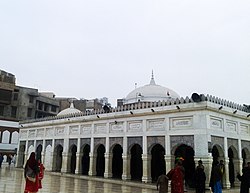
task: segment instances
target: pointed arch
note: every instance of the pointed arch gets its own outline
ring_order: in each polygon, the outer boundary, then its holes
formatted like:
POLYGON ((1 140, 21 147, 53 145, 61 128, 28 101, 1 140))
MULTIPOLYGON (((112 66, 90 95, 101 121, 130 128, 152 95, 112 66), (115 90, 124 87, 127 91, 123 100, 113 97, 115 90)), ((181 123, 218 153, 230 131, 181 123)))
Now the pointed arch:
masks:
POLYGON ((166 166, 164 157, 165 153, 165 148, 161 145, 157 143, 157 144, 152 145, 151 150, 151 177, 153 182, 155 182, 162 173, 166 173, 166 166))
POLYGON ((96 151, 97 156, 96 159, 96 175, 98 176, 102 176, 102 177, 104 176, 105 166, 105 159, 104 155, 105 151, 105 146, 102 144, 101 144, 97 146, 96 151))
POLYGON ((112 177, 115 178, 121 179, 122 178, 123 168, 123 161, 122 156, 123 150, 121 145, 119 144, 115 144, 112 148, 112 177))
POLYGON ((42 161, 41 158, 42 146, 43 145, 39 144, 36 149, 36 159, 42 161))
POLYGON ((90 151, 90 146, 89 144, 85 144, 82 148, 81 153, 82 151, 81 166, 82 169, 81 172, 83 175, 88 175, 90 163, 90 159, 89 155, 90 151))
POLYGON ((70 173, 75 174, 76 166, 76 157, 77 147, 74 143, 69 149, 70 161, 70 173))
POLYGON ((185 181, 187 186, 190 187, 194 187, 195 183, 194 181, 195 165, 194 157, 195 153, 193 147, 190 146, 185 144, 181 144, 176 147, 175 148, 174 157, 175 155, 175 161, 177 157, 181 157, 185 160, 182 163, 185 170, 185 181))
POLYGON ((130 163, 130 168, 131 180, 141 181, 142 177, 143 169, 142 155, 143 151, 141 146, 138 144, 133 144, 133 146, 131 146, 130 151, 129 150, 131 156, 130 163))
POLYGON ((242 157, 243 161, 242 168, 244 168, 249 160, 250 160, 250 152, 247 148, 243 148, 242 151, 242 157))
POLYGON ((63 146, 59 144, 55 147, 54 154, 55 152, 55 155, 53 160, 54 168, 53 166, 53 171, 57 172, 61 172, 62 165, 62 161, 63 157, 62 158, 63 146))
POLYGON ((228 149, 228 154, 229 162, 228 166, 229 172, 229 180, 231 187, 234 187, 235 177, 235 169, 234 162, 237 157, 238 159, 238 153, 235 147, 234 146, 230 146, 228 149))
POLYGON ((52 146, 50 145, 48 145, 45 149, 44 164, 45 168, 47 169, 45 170, 52 171, 52 160, 53 162, 52 157, 52 146))

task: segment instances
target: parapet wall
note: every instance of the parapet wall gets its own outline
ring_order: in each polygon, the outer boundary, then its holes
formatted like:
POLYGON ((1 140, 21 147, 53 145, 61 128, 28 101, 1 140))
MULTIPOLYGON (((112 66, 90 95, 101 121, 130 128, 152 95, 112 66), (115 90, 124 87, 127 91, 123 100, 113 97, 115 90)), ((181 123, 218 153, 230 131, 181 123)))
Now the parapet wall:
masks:
MULTIPOLYGON (((78 113, 60 116, 44 117, 46 118, 37 119, 22 121, 21 124, 37 122, 55 120, 68 118, 75 117, 80 117, 84 116, 101 114, 128 111, 140 109, 144 109, 156 107, 169 106, 174 105, 192 103, 196 103, 191 99, 193 98, 187 97, 185 99, 182 97, 179 99, 174 99, 166 101, 150 102, 141 102, 134 104, 128 104, 114 108, 111 108, 109 112, 103 110, 97 110, 89 111, 78 113)), ((248 113, 250 113, 250 108, 243 105, 240 105, 230 101, 223 99, 210 95, 206 95, 206 97, 203 93, 200 97, 201 101, 199 102, 203 102, 205 101, 213 103, 230 108, 248 113)))

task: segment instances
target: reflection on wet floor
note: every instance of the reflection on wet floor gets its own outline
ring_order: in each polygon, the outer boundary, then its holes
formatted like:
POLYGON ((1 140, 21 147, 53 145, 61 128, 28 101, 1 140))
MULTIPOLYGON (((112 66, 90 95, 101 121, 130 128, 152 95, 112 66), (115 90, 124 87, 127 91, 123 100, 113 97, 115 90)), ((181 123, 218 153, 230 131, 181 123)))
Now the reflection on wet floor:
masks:
MULTIPOLYGON (((81 179, 70 177, 58 175, 53 175, 49 172, 44 174, 45 176, 42 182, 43 188, 38 193, 79 193, 77 192, 86 193, 157 193, 156 189, 149 188, 143 187, 143 184, 139 184, 138 187, 134 187, 126 185, 117 184, 97 181, 81 179)), ((0 170, 0 193, 23 193, 24 187, 24 181, 23 170, 12 167, 14 166, 9 167, 5 164, 0 170)), ((240 189, 235 189, 233 190, 223 190, 223 193, 238 193, 240 189)), ((194 193, 194 191, 188 191, 188 193, 194 193)))
MULTIPOLYGON (((132 187, 124 185, 114 184, 95 181, 87 180, 80 179, 67 177, 54 175, 50 175, 49 173, 46 173, 42 183, 43 188, 38 193, 74 193, 78 192, 89 193, 132 193, 130 192, 137 193, 154 193, 158 191, 153 190, 142 188, 136 187, 132 187)), ((0 193, 23 193, 24 187, 24 181, 23 172, 21 169, 17 169, 13 167, 3 166, 0 170, 0 193)))

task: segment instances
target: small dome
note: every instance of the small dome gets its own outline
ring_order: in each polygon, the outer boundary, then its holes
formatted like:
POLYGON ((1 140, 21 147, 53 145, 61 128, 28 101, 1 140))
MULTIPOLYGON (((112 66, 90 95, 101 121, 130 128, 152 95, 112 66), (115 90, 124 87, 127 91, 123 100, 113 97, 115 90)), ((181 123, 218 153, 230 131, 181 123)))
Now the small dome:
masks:
POLYGON ((139 101, 144 102, 148 102, 161 101, 170 99, 175 98, 173 99, 180 98, 180 97, 177 93, 170 89, 156 84, 154 80, 154 77, 152 72, 152 77, 150 83, 150 84, 137 88, 128 94, 125 100, 124 104, 129 104, 139 102, 139 101))
POLYGON ((70 107, 63 110, 58 113, 57 116, 60 116, 72 114, 81 113, 81 111, 75 108, 74 109, 74 105, 72 101, 70 107))

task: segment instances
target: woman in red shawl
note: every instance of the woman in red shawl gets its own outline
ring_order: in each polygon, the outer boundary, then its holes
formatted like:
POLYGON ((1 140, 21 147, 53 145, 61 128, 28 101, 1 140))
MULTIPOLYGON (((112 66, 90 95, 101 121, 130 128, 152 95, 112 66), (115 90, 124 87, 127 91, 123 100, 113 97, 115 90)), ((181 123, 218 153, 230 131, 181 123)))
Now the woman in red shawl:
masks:
POLYGON ((38 163, 35 158, 35 152, 32 152, 30 155, 29 159, 28 159, 26 164, 25 167, 24 172, 24 176, 26 180, 25 188, 24 193, 34 193, 38 192, 38 183, 39 185, 38 174, 39 172, 38 163), (29 179, 28 176, 31 170, 35 175, 35 180, 34 182, 29 179))
POLYGON ((183 158, 177 158, 177 164, 176 162, 175 168, 170 170, 167 175, 168 177, 171 181, 171 193, 184 193, 184 167, 182 166, 182 162, 183 158))
POLYGON ((41 189, 42 187, 42 183, 41 182, 44 176, 44 172, 45 168, 44 166, 40 161, 39 159, 38 161, 38 165, 39 169, 38 180, 39 184, 38 182, 38 188, 41 189))

